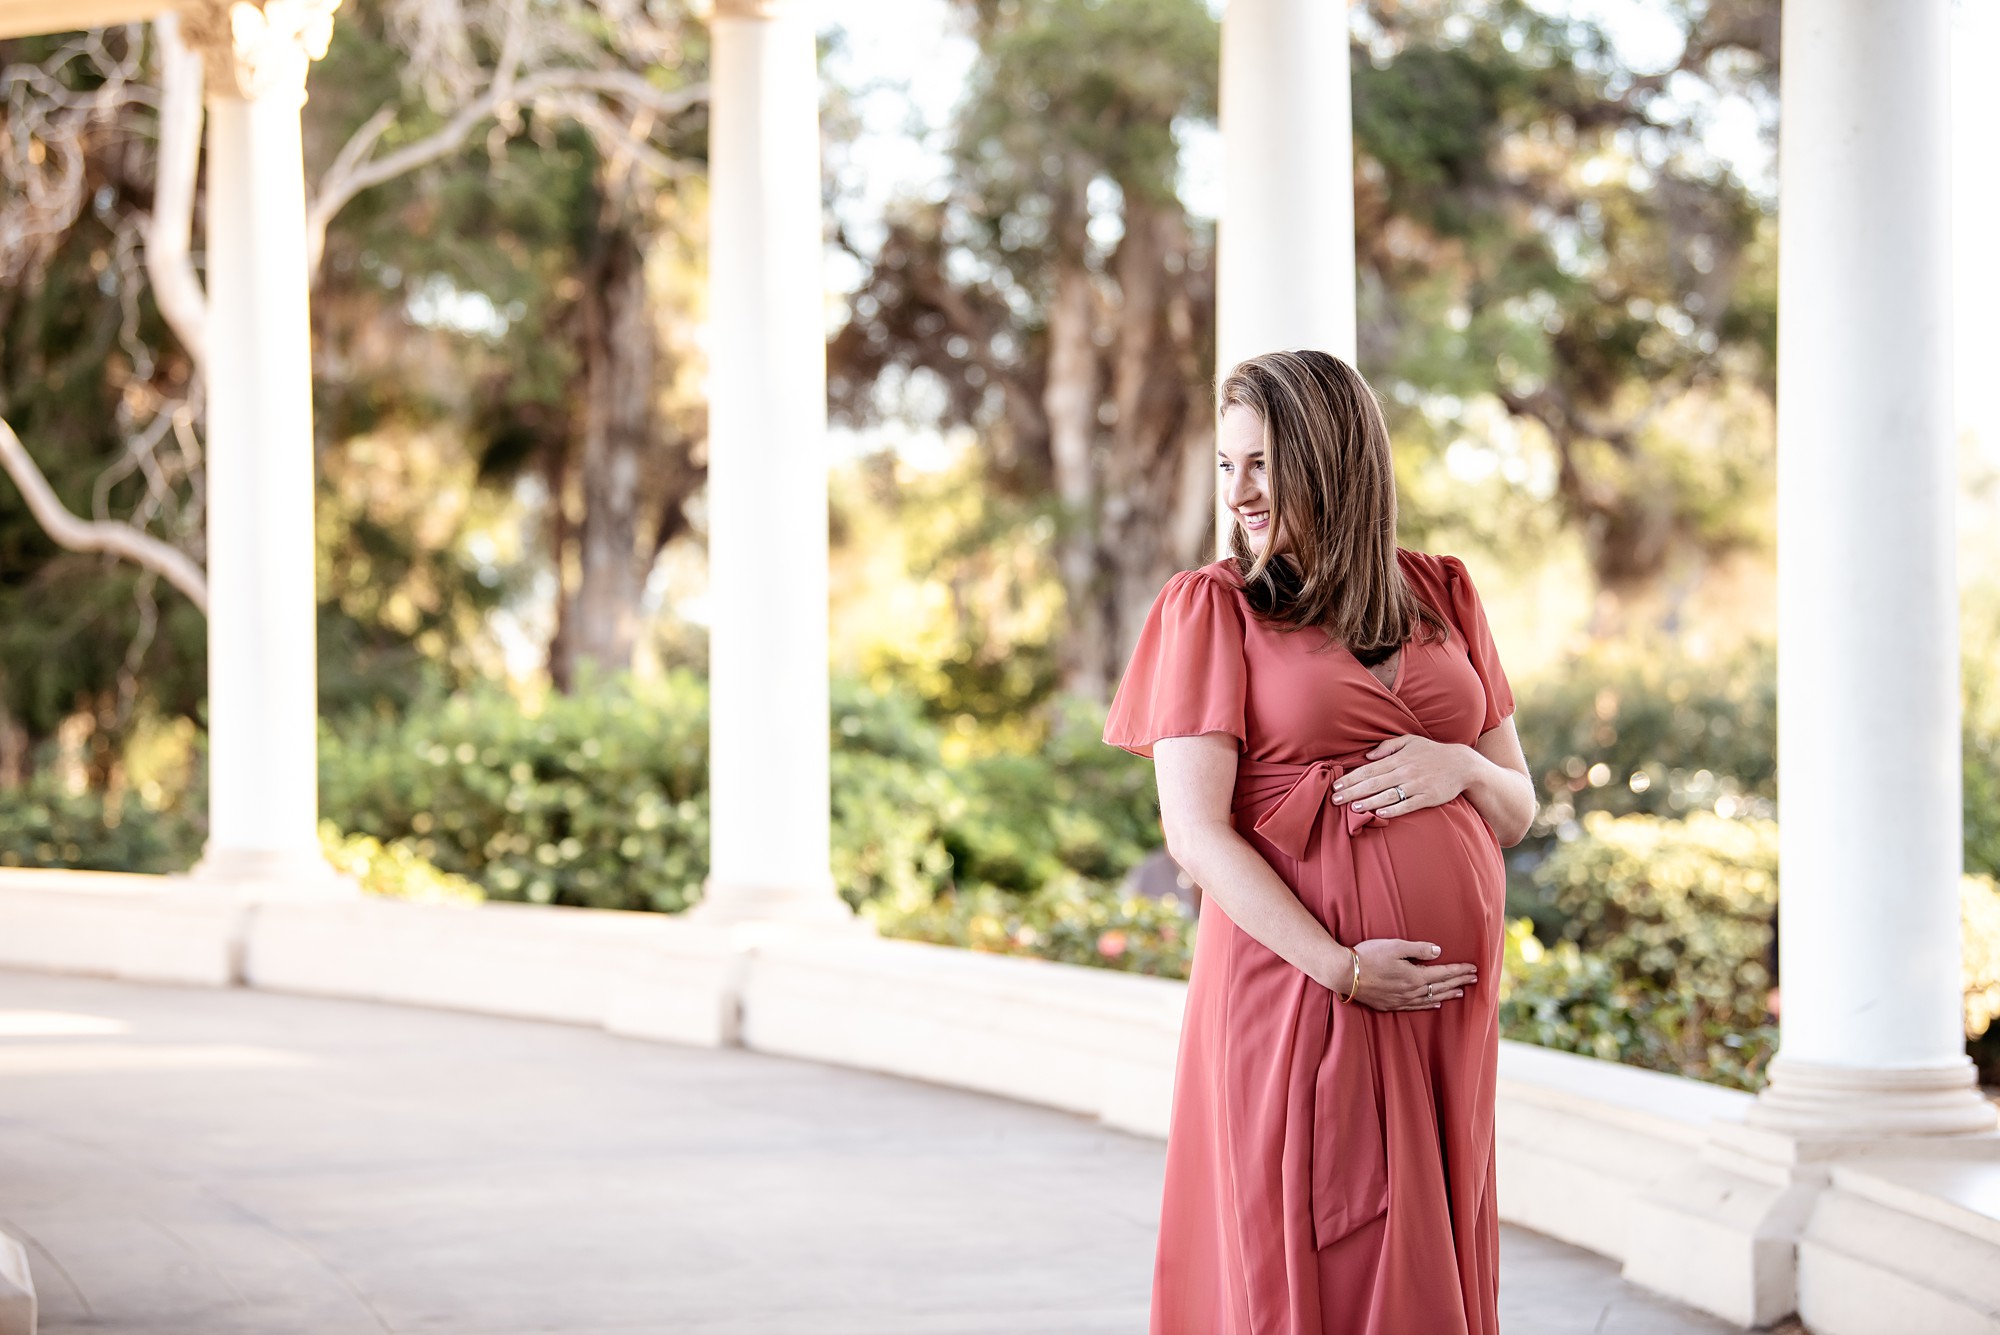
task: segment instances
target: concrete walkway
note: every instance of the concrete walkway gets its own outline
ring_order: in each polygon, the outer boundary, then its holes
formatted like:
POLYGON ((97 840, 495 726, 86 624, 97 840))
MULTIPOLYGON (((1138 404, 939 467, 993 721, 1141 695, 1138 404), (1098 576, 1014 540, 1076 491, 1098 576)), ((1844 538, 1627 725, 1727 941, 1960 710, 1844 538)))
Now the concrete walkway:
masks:
MULTIPOLYGON (((1144 1331, 1163 1146, 1054 1111, 880 1076, 753 1054, 676 1048, 552 1025, 249 992, 164 988, 0 971, 0 1228, 26 1242, 42 1299, 44 1334, 126 1332, 150 1335, 526 1335, 636 1335, 1136 1335, 1144 1331)), ((1610 1263, 1517 1229, 1503 1233, 1503 1305, 1508 1335, 1678 1335, 1729 1330, 1623 1286, 1610 1263)))

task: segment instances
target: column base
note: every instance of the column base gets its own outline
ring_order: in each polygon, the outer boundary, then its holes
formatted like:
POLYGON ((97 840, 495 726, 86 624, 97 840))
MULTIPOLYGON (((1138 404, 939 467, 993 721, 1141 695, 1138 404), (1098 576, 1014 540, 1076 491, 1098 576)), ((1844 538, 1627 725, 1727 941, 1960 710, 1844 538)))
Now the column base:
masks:
POLYGON ((1920 1135, 1820 1131, 1802 1134, 1752 1124, 1747 1118, 1711 1122, 1697 1165, 1633 1199, 1628 1210, 1624 1279, 1744 1327, 1767 1327, 1801 1310, 1800 1249, 1839 1169, 1919 1163, 1990 1165, 2000 1170, 2000 1132, 1920 1135))
POLYGON ((840 896, 830 875, 821 887, 782 886, 721 882, 712 877, 704 883, 702 898, 682 914, 686 921, 724 927, 740 923, 772 923, 874 934, 873 922, 855 913, 840 896))
POLYGON ((359 884, 335 871, 316 848, 291 850, 236 849, 206 849, 200 861, 179 880, 185 890, 226 893, 242 901, 321 899, 351 899, 361 895, 359 884))
POLYGON ((1770 1081, 1745 1116, 1750 1126, 1800 1137, 1870 1140, 1902 1136, 1950 1136, 1993 1132, 1996 1127, 1996 1107, 1979 1092, 1975 1067, 1967 1057, 1945 1066, 1902 1069, 1840 1066, 1788 1058, 1780 1053, 1769 1064, 1770 1081))

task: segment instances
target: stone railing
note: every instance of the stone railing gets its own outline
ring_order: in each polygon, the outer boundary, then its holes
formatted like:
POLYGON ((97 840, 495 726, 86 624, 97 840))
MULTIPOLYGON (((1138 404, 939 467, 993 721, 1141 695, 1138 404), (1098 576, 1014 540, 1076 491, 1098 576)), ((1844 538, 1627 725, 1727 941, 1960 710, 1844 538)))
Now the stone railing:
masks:
MULTIPOLYGON (((657 915, 502 904, 425 905, 366 898, 244 901, 164 878, 0 870, 0 966, 88 973, 141 981, 259 988, 598 1026, 636 1038, 700 1045, 729 1044, 963 1087, 1072 1111, 1145 1136, 1164 1135, 1185 987, 1166 980, 842 932, 751 923, 718 926, 657 915)), ((1750 1326, 1797 1308, 1820 1335, 2000 1330, 2000 1164, 1987 1141, 1915 1140, 1745 1189, 1764 1160, 1733 1150, 1755 1134, 1741 1123, 1751 1096, 1686 1079, 1503 1041, 1498 1092, 1498 1178, 1502 1218, 1620 1260, 1628 1277, 1750 1326)))

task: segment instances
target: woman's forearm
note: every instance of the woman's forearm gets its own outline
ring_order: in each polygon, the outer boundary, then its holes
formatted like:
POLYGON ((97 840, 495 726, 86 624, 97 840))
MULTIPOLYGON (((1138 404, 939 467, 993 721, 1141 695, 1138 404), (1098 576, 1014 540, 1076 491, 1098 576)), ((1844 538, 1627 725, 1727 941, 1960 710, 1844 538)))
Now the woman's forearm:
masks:
POLYGON ((1216 901, 1235 925, 1321 985, 1344 991, 1351 973, 1349 950, 1337 943, 1253 846, 1229 823, 1204 823, 1169 840, 1171 856, 1201 888, 1204 898, 1216 901))
POLYGON ((1512 847, 1525 835, 1534 818, 1537 805, 1533 781, 1527 774, 1497 763, 1473 747, 1465 746, 1466 781, 1463 793, 1495 832, 1502 847, 1512 847))

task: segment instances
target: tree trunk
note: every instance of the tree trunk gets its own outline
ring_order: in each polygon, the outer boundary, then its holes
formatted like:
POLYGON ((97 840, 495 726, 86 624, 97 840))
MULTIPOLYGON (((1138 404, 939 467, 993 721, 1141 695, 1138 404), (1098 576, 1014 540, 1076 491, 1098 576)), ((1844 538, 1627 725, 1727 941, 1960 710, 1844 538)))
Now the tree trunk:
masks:
POLYGON ((0 792, 15 792, 25 785, 31 773, 33 753, 33 739, 4 703, 0 703, 0 792))
POLYGON ((1105 498, 1098 534, 1105 675, 1111 681, 1122 671, 1155 595, 1173 571, 1211 559, 1214 494, 1212 474, 1213 428, 1199 344, 1209 306, 1207 289, 1190 266, 1191 239, 1179 210, 1127 192, 1124 235, 1112 264, 1121 296, 1109 399, 1116 410, 1099 490, 1105 498))
POLYGON ((583 295, 584 389, 582 476, 584 511, 578 534, 579 575, 566 648, 570 681, 585 660, 606 671, 629 670, 637 639, 645 574, 638 555, 641 464, 657 433, 654 406, 655 341, 646 289, 644 236, 629 210, 608 192, 583 295))
POLYGON ((1101 700, 1107 696, 1106 643, 1093 504, 1097 489, 1092 458, 1098 431, 1098 365, 1091 275, 1079 259, 1060 263, 1047 316, 1048 358, 1044 398, 1056 493, 1061 510, 1056 541, 1069 624, 1063 640, 1060 668, 1063 690, 1101 700))
POLYGON ((540 460, 547 498, 546 539, 555 577, 554 620, 547 653, 548 672, 556 689, 567 694, 572 688, 574 599, 568 587, 572 527, 568 510, 568 488, 572 445, 566 437, 557 437, 545 447, 540 460))

